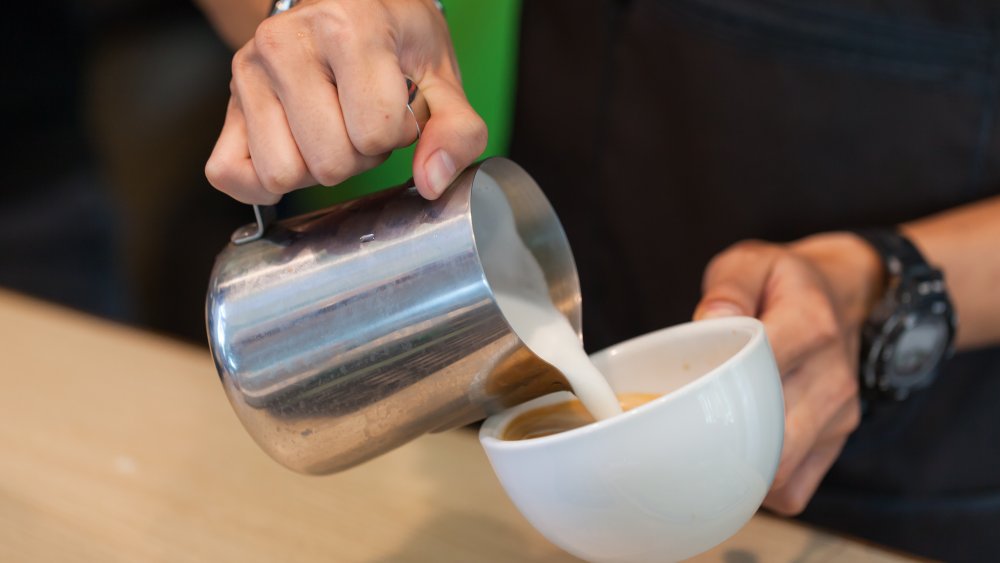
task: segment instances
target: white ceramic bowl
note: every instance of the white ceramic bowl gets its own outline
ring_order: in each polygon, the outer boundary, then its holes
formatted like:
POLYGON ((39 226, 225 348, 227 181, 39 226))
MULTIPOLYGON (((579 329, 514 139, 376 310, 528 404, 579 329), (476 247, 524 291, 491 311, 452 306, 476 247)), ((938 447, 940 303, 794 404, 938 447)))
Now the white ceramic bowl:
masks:
POLYGON ((780 377, 761 322, 751 318, 734 317, 683 324, 629 340, 591 356, 617 392, 665 393, 662 397, 616 417, 556 435, 521 441, 504 441, 499 438, 514 417, 531 409, 569 399, 569 393, 550 394, 488 418, 481 428, 480 439, 502 486, 525 517, 549 540, 574 555, 592 561, 627 562, 674 561, 691 557, 724 541, 742 527, 760 506, 776 471, 783 440, 784 416, 780 377))

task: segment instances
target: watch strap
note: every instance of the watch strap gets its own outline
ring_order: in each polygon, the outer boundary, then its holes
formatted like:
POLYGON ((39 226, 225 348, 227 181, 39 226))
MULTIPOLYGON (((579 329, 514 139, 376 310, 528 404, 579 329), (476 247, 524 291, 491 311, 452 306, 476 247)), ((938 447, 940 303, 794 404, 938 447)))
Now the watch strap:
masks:
POLYGON ((919 278, 931 275, 938 271, 927 262, 923 255, 915 245, 897 229, 862 229, 852 231, 871 245, 882 257, 887 282, 904 277, 913 278, 919 278))
POLYGON ((949 329, 945 358, 952 350, 956 320, 942 272, 927 261, 917 247, 896 228, 857 230, 853 232, 873 247, 882 259, 885 276, 885 293, 862 326, 859 374, 863 397, 868 406, 881 399, 903 400, 914 390, 927 386, 934 378, 933 372, 916 381, 910 375, 895 373, 887 364, 897 341, 910 324, 925 315, 940 315, 947 321, 949 329))

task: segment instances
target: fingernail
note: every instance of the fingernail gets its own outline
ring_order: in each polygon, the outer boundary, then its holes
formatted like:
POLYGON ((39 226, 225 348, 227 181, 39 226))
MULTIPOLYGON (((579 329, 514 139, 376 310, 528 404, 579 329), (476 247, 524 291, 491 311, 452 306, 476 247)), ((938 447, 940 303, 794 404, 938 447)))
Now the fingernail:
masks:
POLYGON ((718 318, 723 317, 740 316, 745 314, 739 307, 731 303, 723 302, 713 302, 702 306, 698 316, 701 319, 718 318))
POLYGON ((447 188, 450 184, 456 172, 456 167, 453 160, 444 149, 439 149, 430 158, 426 166, 426 173, 429 185, 429 188, 435 197, 440 196, 447 188))

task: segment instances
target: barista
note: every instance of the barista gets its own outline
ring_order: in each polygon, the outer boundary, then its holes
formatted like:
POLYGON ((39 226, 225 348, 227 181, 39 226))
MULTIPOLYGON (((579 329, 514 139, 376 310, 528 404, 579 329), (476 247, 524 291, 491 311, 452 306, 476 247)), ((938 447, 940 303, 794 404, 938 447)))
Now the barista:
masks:
MULTIPOLYGON (((723 0, 546 1, 525 3, 513 157, 540 182, 560 215, 576 255, 587 306, 583 333, 592 349, 691 318, 744 314, 763 319, 782 372, 786 403, 786 439, 779 470, 764 506, 924 555, 951 560, 977 560, 1000 549, 1000 475, 1000 293, 1000 144, 996 115, 1000 78, 997 8, 989 2, 874 4, 852 0, 813 0, 805 4, 723 0)), ((287 192, 317 183, 332 185, 379 164, 391 150, 410 144, 417 134, 405 109, 404 75, 419 83, 433 113, 415 153, 413 176, 422 195, 434 199, 484 148, 487 130, 464 97, 445 22, 432 0, 306 0, 288 12, 265 20, 236 55, 228 116, 205 172, 214 186, 247 203, 271 203, 287 192)))

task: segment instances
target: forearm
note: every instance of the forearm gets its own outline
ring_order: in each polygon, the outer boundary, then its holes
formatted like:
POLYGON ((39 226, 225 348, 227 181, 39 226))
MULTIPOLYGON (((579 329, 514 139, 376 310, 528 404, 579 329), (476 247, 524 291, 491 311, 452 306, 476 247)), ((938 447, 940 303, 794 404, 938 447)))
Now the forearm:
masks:
POLYGON ((957 314, 959 323, 955 344, 960 350, 1000 344, 1000 195, 905 224, 900 227, 920 250, 928 261, 943 270, 957 314))
POLYGON ((204 12, 220 36, 234 49, 239 48, 251 38, 260 22, 267 16, 272 5, 273 0, 195 0, 200 9, 204 12))

